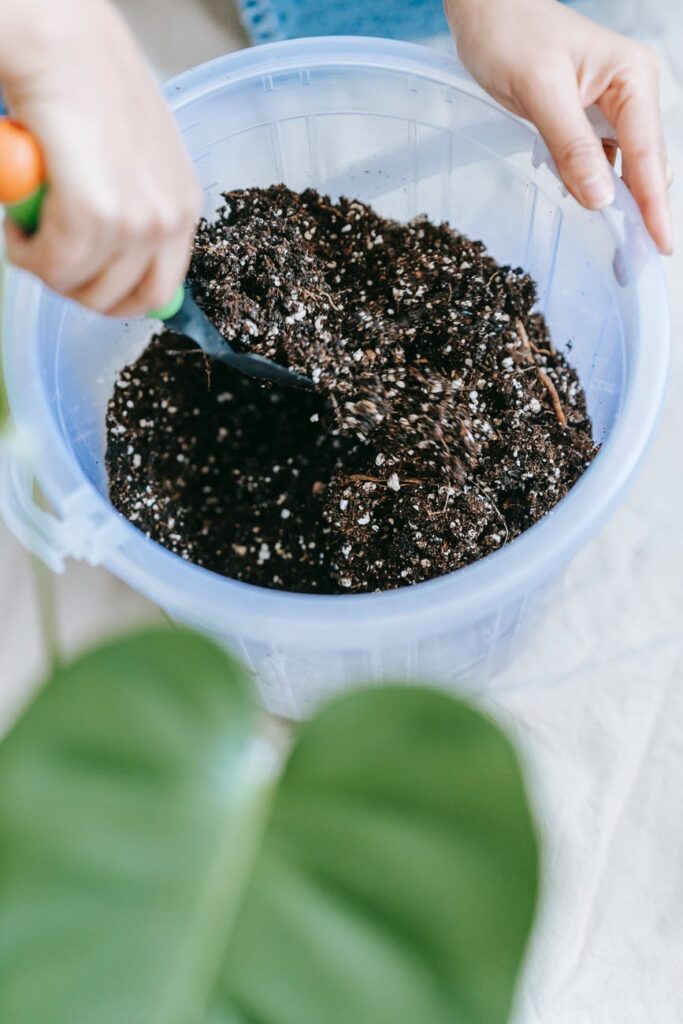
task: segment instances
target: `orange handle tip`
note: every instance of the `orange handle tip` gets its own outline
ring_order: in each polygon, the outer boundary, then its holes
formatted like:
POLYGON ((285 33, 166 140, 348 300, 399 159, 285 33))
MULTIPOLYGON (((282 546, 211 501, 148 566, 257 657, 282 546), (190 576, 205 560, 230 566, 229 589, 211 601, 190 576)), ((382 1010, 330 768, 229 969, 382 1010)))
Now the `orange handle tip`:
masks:
POLYGON ((43 155, 40 145, 31 133, 12 119, 3 117, 0 121, 0 203, 4 205, 20 202, 36 191, 45 180, 45 169, 43 155))

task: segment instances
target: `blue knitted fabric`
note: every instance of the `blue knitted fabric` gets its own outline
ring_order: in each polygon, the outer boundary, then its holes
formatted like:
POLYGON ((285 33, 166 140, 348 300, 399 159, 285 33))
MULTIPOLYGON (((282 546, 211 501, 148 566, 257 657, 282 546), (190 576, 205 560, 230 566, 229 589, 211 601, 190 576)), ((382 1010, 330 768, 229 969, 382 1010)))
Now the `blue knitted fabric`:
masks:
POLYGON ((261 43, 307 36, 330 35, 360 35, 413 40, 436 36, 448 31, 442 0, 236 0, 237 8, 252 43, 261 43))
POLYGON ((262 43, 307 36, 330 35, 360 35, 409 40, 425 39, 449 33, 442 0, 235 0, 239 14, 252 43, 262 43))

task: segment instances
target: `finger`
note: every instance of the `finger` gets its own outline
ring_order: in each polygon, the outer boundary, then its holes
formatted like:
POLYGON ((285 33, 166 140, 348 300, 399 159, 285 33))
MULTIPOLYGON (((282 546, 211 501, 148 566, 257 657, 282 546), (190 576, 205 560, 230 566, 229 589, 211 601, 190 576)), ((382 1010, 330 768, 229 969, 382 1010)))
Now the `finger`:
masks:
POLYGON ((173 297, 179 285, 185 278, 190 259, 194 233, 194 224, 191 230, 183 232, 180 236, 170 239, 147 267, 146 271, 137 284, 123 299, 106 310, 108 316, 125 317, 141 315, 152 309, 160 308, 173 297))
POLYGON ((623 177, 640 208, 649 231, 661 251, 669 255, 673 248, 673 233, 667 183, 667 160, 664 143, 659 101, 657 74, 642 68, 635 76, 613 83, 599 104, 614 125, 622 153, 623 177))
POLYGON ((14 258, 12 254, 20 254, 22 242, 26 240, 25 232, 11 220, 6 217, 3 226, 5 241, 5 247, 7 256, 15 266, 21 266, 17 259, 14 258))
POLYGON ((5 233, 8 258, 12 264, 33 274, 44 281, 46 285, 55 291, 64 294, 81 284, 88 275, 92 275, 93 260, 87 261, 87 253, 91 249, 90 240, 84 235, 78 239, 59 237, 58 232, 48 225, 32 236, 26 235, 21 229, 11 222, 5 222, 5 233))
POLYGON ((150 258, 150 246, 141 246, 133 248, 128 247, 120 252, 107 264, 105 268, 83 286, 69 293, 68 297, 82 305, 104 313, 121 302, 123 298, 136 288, 145 274, 150 258))
POLYGON ((597 210, 609 205, 615 198, 615 184, 601 142, 595 134, 581 102, 577 83, 574 74, 569 72, 560 74, 546 74, 541 77, 531 75, 524 104, 527 113, 542 135, 554 159, 563 182, 574 197, 586 207, 597 210))
POLYGON ((39 231, 30 237, 14 224, 6 221, 5 230, 8 257, 13 264, 32 273, 41 279, 53 290, 66 295, 81 287, 100 272, 110 258, 113 241, 113 232, 107 224, 80 217, 75 209, 70 221, 64 221, 59 214, 55 216, 46 202, 46 213, 39 231))

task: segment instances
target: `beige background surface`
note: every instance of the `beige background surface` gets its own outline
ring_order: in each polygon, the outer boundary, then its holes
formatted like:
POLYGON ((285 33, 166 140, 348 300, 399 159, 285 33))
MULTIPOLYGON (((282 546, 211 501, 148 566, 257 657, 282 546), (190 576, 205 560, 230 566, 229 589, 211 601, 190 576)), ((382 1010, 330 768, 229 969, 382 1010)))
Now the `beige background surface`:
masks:
MULTIPOLYGON (((683 245, 668 266, 673 301, 674 355, 669 396, 661 430, 640 479, 621 510, 570 569, 561 594, 529 651, 504 675, 505 693, 488 704, 521 741, 533 774, 547 850, 546 903, 519 1004, 522 1024, 679 1024, 683 1019, 683 478, 681 460, 683 372, 683 245)), ((228 0, 120 0, 157 70, 164 76, 244 44, 245 38, 228 0)), ((41 661, 30 563, 15 541, 0 526, 0 721, 6 721, 27 695, 41 661)), ((73 564, 58 581, 61 639, 69 650, 128 624, 152 620, 160 613, 104 572, 73 564)), ((683 169, 683 33, 680 2, 642 3, 604 0, 601 14, 631 30, 652 35, 664 61, 663 100, 672 162, 683 169)), ((672 191, 678 234, 683 234, 683 192, 679 182, 672 191)))

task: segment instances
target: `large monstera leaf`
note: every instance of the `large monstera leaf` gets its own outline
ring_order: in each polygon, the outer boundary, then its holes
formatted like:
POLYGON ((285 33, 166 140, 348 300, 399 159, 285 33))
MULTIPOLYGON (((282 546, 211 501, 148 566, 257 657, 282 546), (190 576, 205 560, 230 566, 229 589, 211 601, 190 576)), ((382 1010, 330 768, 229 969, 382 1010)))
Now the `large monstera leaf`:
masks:
POLYGON ((537 880, 537 846, 518 763, 508 742, 490 721, 452 698, 426 688, 393 686, 357 691, 337 699, 301 728, 280 774, 272 769, 244 670, 221 650, 191 633, 152 631, 112 643, 57 671, 0 747, 0 1021, 24 1024, 505 1024, 534 911, 537 880))

